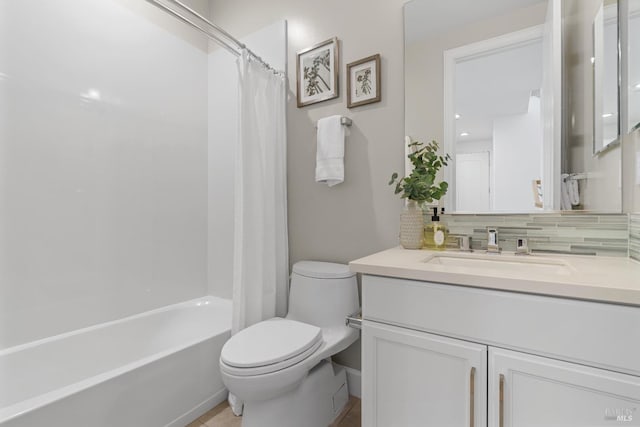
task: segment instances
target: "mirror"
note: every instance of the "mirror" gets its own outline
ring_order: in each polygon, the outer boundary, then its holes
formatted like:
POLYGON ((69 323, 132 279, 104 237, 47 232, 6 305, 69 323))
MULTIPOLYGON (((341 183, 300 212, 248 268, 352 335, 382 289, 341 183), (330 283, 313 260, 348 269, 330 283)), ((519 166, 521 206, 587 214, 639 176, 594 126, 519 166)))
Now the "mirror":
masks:
POLYGON ((623 71, 623 80, 625 84, 627 97, 626 102, 626 118, 623 122, 625 132, 630 132, 640 127, 640 0, 628 0, 622 3, 626 9, 623 16, 626 16, 625 28, 626 36, 622 38, 626 43, 626 49, 622 49, 626 54, 622 63, 625 64, 626 76, 623 71))
POLYGON ((620 143, 619 114, 618 49, 618 3, 614 1, 607 1, 594 4, 595 8, 592 33, 593 42, 592 51, 593 89, 593 104, 594 142, 593 151, 596 155, 620 143))
POLYGON ((449 193, 439 202, 450 212, 482 212, 509 213, 563 210, 591 210, 617 212, 621 211, 620 152, 611 142, 618 140, 617 83, 617 25, 613 24, 613 54, 611 48, 608 12, 617 8, 610 0, 493 0, 488 2, 412 0, 405 5, 405 134, 419 141, 437 140, 454 159, 441 177, 449 183, 449 193), (615 97, 610 96, 612 81, 615 97), (594 151, 603 152, 594 158, 594 151), (613 57, 613 67, 607 65, 613 57))

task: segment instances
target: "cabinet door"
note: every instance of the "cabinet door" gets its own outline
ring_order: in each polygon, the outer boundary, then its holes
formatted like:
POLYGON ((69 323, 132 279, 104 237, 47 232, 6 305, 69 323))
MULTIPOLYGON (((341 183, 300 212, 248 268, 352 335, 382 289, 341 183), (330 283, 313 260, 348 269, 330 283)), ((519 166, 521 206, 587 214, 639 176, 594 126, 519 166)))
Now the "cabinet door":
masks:
POLYGON ((532 355, 489 347, 489 395, 488 424, 492 427, 537 427, 546 426, 579 427, 602 427, 619 425, 630 426, 640 426, 640 377, 633 376, 532 355))
POLYGON ((362 332, 363 353, 362 360, 362 425, 366 427, 409 427, 413 426, 430 427, 486 427, 486 373, 487 347, 477 344, 364 320, 362 332))

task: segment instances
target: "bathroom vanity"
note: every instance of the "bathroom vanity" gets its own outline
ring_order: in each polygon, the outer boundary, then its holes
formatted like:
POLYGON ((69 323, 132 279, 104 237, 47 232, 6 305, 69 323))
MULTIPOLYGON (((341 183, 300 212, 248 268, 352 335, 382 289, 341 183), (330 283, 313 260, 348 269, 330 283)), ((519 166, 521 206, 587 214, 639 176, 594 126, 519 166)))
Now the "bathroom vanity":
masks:
POLYGON ((472 254, 410 250, 395 248, 351 262, 351 269, 362 274, 362 390, 363 426, 462 426, 483 427, 640 425, 640 263, 624 258, 531 255, 527 256, 472 254))

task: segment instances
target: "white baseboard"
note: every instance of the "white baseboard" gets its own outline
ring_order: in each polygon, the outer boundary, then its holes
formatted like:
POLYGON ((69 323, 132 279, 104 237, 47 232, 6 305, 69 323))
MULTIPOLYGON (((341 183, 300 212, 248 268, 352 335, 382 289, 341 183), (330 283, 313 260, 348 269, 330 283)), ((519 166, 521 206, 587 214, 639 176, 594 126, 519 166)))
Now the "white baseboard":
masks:
POLYGON ((226 389, 222 389, 215 394, 199 404, 191 410, 184 414, 165 426, 166 427, 182 427, 188 424, 204 414, 214 407, 226 400, 228 393, 226 389))
POLYGON ((333 363, 337 366, 342 368, 346 371, 349 394, 356 397, 361 398, 361 371, 333 363))

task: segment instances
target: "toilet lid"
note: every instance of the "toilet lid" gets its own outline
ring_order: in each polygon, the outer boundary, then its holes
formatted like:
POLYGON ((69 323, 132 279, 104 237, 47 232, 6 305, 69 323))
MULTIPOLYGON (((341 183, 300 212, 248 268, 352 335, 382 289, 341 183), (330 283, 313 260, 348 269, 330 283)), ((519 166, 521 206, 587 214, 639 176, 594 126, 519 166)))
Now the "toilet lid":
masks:
POLYGON ((292 272, 310 278, 328 279, 349 278, 354 276, 357 274, 351 271, 348 265, 335 263, 312 261, 299 261, 293 265, 292 272))
POLYGON ((228 340, 221 351, 221 361, 232 367, 243 368, 251 368, 275 364, 282 361, 293 358, 305 352, 313 347, 317 347, 322 339, 322 330, 315 326, 300 322, 281 318, 273 318, 253 325, 239 332, 228 340))

